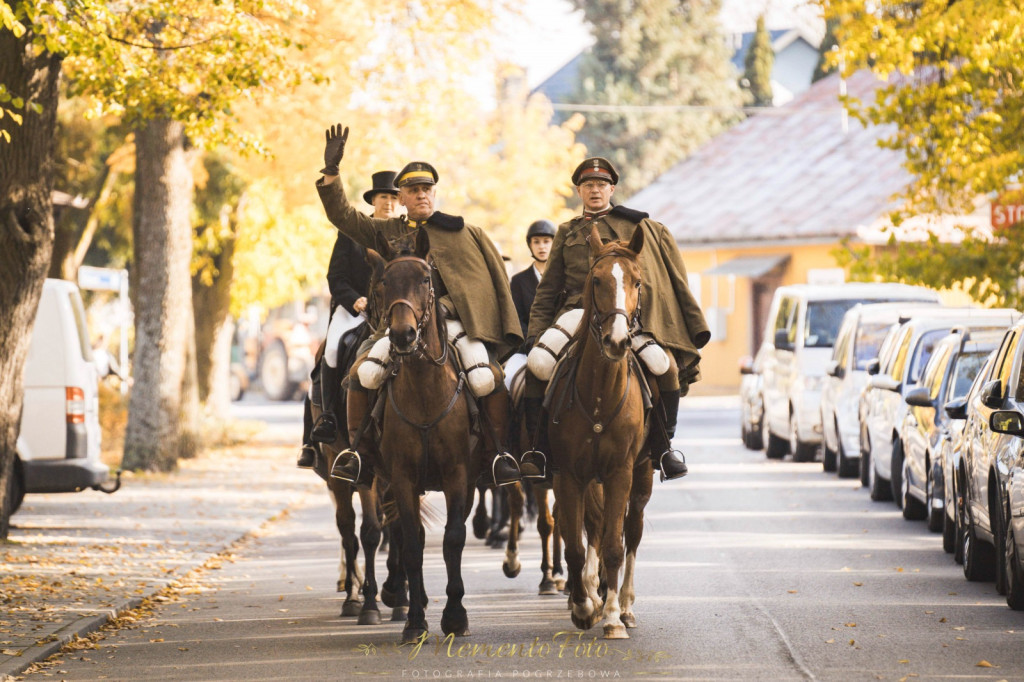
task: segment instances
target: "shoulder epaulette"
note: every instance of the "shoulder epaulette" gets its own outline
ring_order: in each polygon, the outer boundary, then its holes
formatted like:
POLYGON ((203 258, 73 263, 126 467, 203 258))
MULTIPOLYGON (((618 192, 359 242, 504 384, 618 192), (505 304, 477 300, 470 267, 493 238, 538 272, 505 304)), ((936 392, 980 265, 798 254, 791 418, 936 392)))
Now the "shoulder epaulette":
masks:
POLYGON ((464 219, 460 216, 454 216, 440 212, 436 212, 427 219, 428 223, 439 228, 452 232, 461 230, 465 225, 464 219))
POLYGON ((625 219, 638 224, 640 221, 649 217, 648 213, 628 208, 624 206, 618 205, 613 207, 609 215, 611 215, 625 219))

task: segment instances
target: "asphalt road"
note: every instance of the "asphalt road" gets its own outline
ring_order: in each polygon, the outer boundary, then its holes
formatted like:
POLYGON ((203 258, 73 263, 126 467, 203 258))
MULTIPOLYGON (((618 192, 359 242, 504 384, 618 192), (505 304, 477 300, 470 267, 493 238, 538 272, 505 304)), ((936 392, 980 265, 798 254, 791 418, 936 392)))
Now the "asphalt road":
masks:
MULTIPOLYGON (((342 595, 334 592, 339 550, 328 497, 312 495, 263 532, 137 625, 107 635, 97 648, 69 652, 46 673, 66 680, 475 679, 707 679, 780 680, 1024 679, 1024 614, 1010 611, 991 583, 970 584, 923 523, 906 523, 893 503, 872 503, 858 484, 822 473, 820 465, 770 460, 741 446, 736 408, 685 408, 677 440, 687 454, 692 474, 682 481, 655 484, 637 569, 637 627, 627 640, 603 641, 599 627, 580 635, 570 623, 563 596, 537 596, 539 550, 532 527, 526 534, 522 575, 511 581, 499 569, 503 554, 470 537, 464 559, 471 636, 448 644, 435 637, 444 601, 444 567, 440 555, 440 527, 429 529, 426 567, 431 637, 422 648, 398 647, 402 623, 361 626, 339 617, 342 595)), ((427 497, 440 510, 440 498, 427 497)))

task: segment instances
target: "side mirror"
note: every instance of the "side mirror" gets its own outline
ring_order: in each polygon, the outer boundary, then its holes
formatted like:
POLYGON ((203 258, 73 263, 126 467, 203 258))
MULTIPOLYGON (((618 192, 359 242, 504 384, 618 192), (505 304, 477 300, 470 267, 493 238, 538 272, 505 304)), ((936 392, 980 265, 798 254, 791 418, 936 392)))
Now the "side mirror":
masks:
POLYGON ((788 333, 785 329, 775 331, 774 342, 775 348, 778 350, 793 350, 793 346, 790 342, 788 333))
POLYGON ((830 360, 826 366, 825 373, 826 375, 841 379, 845 376, 845 370, 837 360, 830 360))
POLYGON ((878 358, 873 358, 867 362, 865 369, 867 374, 872 376, 878 374, 880 370, 880 362, 878 358))
POLYGON ((934 407, 934 404, 930 397, 929 390, 923 386, 916 386, 908 391, 905 397, 905 401, 908 405, 927 408, 934 407))
POLYGON ((989 423, 992 431, 998 433, 1003 433, 1019 437, 1024 437, 1024 415, 1014 410, 996 410, 991 414, 989 423))
POLYGON ((750 375, 754 374, 753 362, 753 358, 750 356, 745 356, 740 359, 740 371, 741 375, 750 375))
POLYGON ((997 379, 988 382, 981 388, 980 395, 980 399, 985 406, 991 408, 998 408, 1002 406, 1003 402, 1003 395, 1001 381, 997 379))
POLYGON ((959 397, 947 402, 944 407, 947 415, 950 419, 957 420, 965 420, 967 417, 967 397, 959 397))

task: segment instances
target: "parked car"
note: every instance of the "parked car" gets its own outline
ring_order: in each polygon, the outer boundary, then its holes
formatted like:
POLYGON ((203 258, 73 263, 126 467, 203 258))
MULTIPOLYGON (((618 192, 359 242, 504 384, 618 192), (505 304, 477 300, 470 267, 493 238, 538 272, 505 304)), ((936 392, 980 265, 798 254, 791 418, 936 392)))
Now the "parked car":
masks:
POLYGON ((951 436, 949 416, 941 407, 947 402, 966 395, 989 355, 998 347, 1003 331, 986 331, 974 332, 967 328, 958 326, 937 343, 930 359, 924 369, 921 383, 906 392, 905 398, 908 408, 901 429, 904 467, 903 482, 903 516, 908 519, 926 518, 929 531, 948 533, 950 546, 954 538, 954 521, 946 523, 945 494, 945 465, 942 459, 948 453, 951 436))
POLYGON ((299 390, 306 386, 314 363, 314 357, 320 344, 324 340, 330 319, 330 303, 328 295, 317 295, 305 301, 294 301, 271 310, 261 328, 259 344, 258 374, 264 393, 272 400, 289 400, 296 396, 299 390))
MULTIPOLYGON (((860 428, 858 410, 859 399, 868 379, 866 368, 869 362, 877 358, 885 336, 908 309, 908 303, 857 304, 845 314, 839 330, 831 359, 826 366, 821 401, 823 467, 826 472, 836 471, 841 478, 855 477, 859 474, 860 454, 860 428)), ((916 310, 930 304, 914 304, 916 310)))
MULTIPOLYGON (((901 319, 900 326, 884 365, 869 363, 868 373, 873 374, 867 384, 864 434, 868 441, 862 445, 862 456, 866 453, 869 464, 869 492, 873 500, 895 499, 901 509, 907 496, 904 486, 905 461, 901 431, 908 406, 905 400, 907 392, 921 381, 923 371, 938 341, 949 333, 953 326, 962 325, 972 329, 1006 329, 1020 316, 1012 309, 953 308, 933 308, 901 319)), ((912 504, 911 517, 921 517, 923 513, 920 507, 912 504)))
POLYGON ((1024 386, 1020 384, 1022 373, 1019 356, 1016 360, 1018 376, 1009 408, 994 411, 990 417, 990 427, 998 436, 1000 450, 995 455, 995 459, 1007 465, 1005 492, 1006 502, 1004 541, 1005 549, 1002 553, 1007 603, 1013 610, 1024 610, 1024 511, 1024 410, 1021 405, 1024 401, 1024 386))
MULTIPOLYGON (((997 591, 1006 592, 1006 563, 1002 556, 1007 547, 1005 534, 1010 526, 1007 486, 1008 474, 1019 462, 1021 447, 1014 425, 1015 414, 1024 409, 1024 374, 1021 369, 1024 352, 1024 319, 1006 331, 990 367, 979 377, 980 388, 966 405, 964 431, 961 451, 963 476, 961 494, 964 513, 963 530, 961 537, 964 576, 970 581, 987 580, 995 574, 997 591)), ((1012 519, 1015 528, 1014 549, 1021 530, 1018 519, 1012 519)), ((1021 513, 1018 505, 1013 513, 1021 513)))
POLYGON ((840 285, 791 285, 776 289, 769 312, 764 344, 758 354, 763 354, 761 374, 763 383, 762 402, 765 408, 766 456, 778 459, 790 451, 796 461, 811 461, 818 451, 822 433, 820 399, 825 367, 832 354, 832 349, 844 314, 857 303, 893 301, 939 301, 937 293, 926 288, 884 283, 849 283, 840 285))
POLYGON ((99 418, 99 375, 93 360, 85 313, 78 287, 72 282, 48 278, 44 284, 25 365, 23 405, 13 474, 8 481, 8 513, 16 512, 26 493, 75 492, 90 488, 99 488, 108 480, 109 468, 100 461, 101 432, 99 418))
POLYGON ((748 357, 742 359, 740 364, 741 380, 739 389, 741 412, 741 438, 745 447, 752 450, 759 450, 764 447, 763 438, 763 419, 764 407, 762 401, 762 381, 758 359, 748 357))

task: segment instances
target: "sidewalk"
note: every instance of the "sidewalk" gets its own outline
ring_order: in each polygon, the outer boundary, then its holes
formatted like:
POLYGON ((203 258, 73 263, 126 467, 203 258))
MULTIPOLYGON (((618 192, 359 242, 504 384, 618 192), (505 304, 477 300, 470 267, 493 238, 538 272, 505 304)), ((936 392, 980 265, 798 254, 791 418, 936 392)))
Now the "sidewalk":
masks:
POLYGON ((19 674, 32 664, 57 652, 65 643, 99 628, 119 613, 133 608, 309 495, 325 494, 324 484, 313 472, 295 469, 295 449, 263 436, 251 443, 213 451, 195 460, 183 460, 177 473, 125 477, 121 490, 111 496, 93 490, 73 494, 29 495, 13 519, 9 541, 0 545, 0 681, 19 674))

